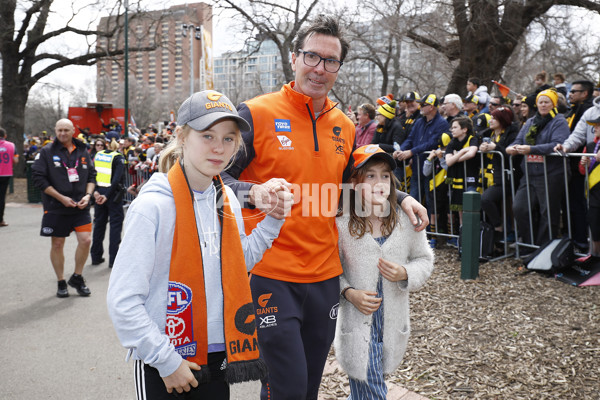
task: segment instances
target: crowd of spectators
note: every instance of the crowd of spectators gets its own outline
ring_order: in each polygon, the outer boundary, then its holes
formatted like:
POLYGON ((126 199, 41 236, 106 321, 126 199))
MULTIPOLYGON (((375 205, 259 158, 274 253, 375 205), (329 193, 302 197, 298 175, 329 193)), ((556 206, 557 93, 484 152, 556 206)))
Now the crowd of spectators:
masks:
MULTIPOLYGON (((456 245, 459 231, 463 191, 477 190, 482 193, 482 217, 495 228, 497 242, 503 239, 515 240, 515 228, 518 228, 520 242, 539 245, 568 231, 578 249, 585 252, 589 249, 586 186, 585 176, 579 173, 581 157, 569 157, 565 172, 561 158, 544 156, 556 153, 581 153, 595 141, 592 127, 588 122, 600 115, 600 88, 589 81, 579 80, 569 83, 563 73, 552 74, 554 86, 548 84, 548 73, 542 72, 535 76, 533 88, 526 96, 512 92, 507 96, 490 92, 480 79, 472 77, 465 84, 468 95, 448 94, 439 98, 434 92, 421 97, 416 90, 397 95, 389 94, 358 106, 354 112, 350 106, 346 115, 356 124, 356 148, 368 144, 375 144, 398 160, 395 174, 399 181, 399 188, 407 191, 426 206, 431 216, 430 232, 450 236, 449 244, 456 245), (563 185, 545 183, 562 181, 565 173, 569 179, 568 193, 563 185), (483 158, 475 157, 474 148, 484 154, 483 158), (528 222, 531 212, 533 225, 528 222)), ((166 123, 160 133, 154 124, 142 129, 131 126, 125 131, 116 119, 112 118, 107 125, 102 119, 103 132, 94 134, 87 128, 78 128, 77 138, 87 145, 93 159, 96 152, 107 149, 122 152, 127 164, 127 190, 130 199, 136 196, 141 185, 157 168, 161 150, 171 138, 176 123, 166 123)), ((33 160, 38 151, 53 139, 45 132, 37 136, 29 136, 24 145, 24 159, 33 160)), ((437 247, 438 237, 431 235, 430 244, 437 247)))
MULTIPOLYGON (((154 123, 140 129, 130 124, 125 132, 117 119, 111 118, 108 124, 101 120, 103 131, 96 133, 92 133, 89 128, 83 128, 76 126, 77 131, 76 138, 84 143, 88 148, 92 161, 97 152, 104 150, 118 151, 124 155, 127 165, 127 191, 131 197, 135 197, 139 191, 141 184, 147 180, 152 173, 158 170, 158 164, 160 153, 164 147, 171 139, 176 123, 164 123, 164 127, 160 131, 154 123)), ((41 148, 53 141, 53 136, 46 131, 42 131, 39 135, 25 135, 23 155, 27 161, 33 161, 41 148)))
MULTIPOLYGON (((563 73, 552 74, 553 86, 548 82, 549 74, 543 71, 535 75, 531 90, 522 95, 512 91, 507 95, 492 91, 478 78, 469 78, 465 84, 468 95, 448 94, 440 98, 432 92, 422 97, 414 90, 395 97, 392 93, 377 99, 371 104, 361 104, 355 114, 350 107, 347 114, 356 123, 356 135, 361 144, 377 144, 397 160, 396 177, 400 180, 399 187, 407 190, 427 207, 431 220, 431 247, 437 246, 440 236, 450 237, 449 244, 454 245, 459 232, 462 192, 476 190, 482 193, 482 219, 494 226, 496 242, 519 240, 525 253, 551 239, 569 234, 578 250, 586 253, 598 238, 588 239, 588 228, 592 218, 588 216, 587 192, 596 182, 587 183, 580 156, 569 156, 566 163, 557 154, 592 152, 599 139, 594 136, 594 119, 600 118, 600 86, 586 80, 579 80, 569 83, 563 73), (565 176, 569 183, 565 192, 565 176)), ((595 166, 590 160, 600 160, 600 151, 585 159, 585 166, 595 166)), ((599 207, 591 196, 589 208, 599 207)), ((590 249, 594 256, 600 255, 600 249, 590 249)))

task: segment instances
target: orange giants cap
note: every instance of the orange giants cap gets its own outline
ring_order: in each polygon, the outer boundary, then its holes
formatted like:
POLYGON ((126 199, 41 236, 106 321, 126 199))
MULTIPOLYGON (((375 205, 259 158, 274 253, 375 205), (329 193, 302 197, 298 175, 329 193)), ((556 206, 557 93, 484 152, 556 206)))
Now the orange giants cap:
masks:
POLYGON ((378 145, 371 144, 357 148, 353 153, 354 163, 353 167, 356 169, 361 167, 368 161, 373 157, 379 158, 388 163, 392 171, 396 168, 396 163, 393 157, 380 148, 378 145))

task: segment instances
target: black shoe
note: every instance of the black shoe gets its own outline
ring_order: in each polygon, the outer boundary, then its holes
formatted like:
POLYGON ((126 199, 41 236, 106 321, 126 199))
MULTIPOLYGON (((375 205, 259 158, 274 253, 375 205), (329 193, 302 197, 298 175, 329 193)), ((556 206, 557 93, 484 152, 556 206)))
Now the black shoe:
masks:
POLYGON ((67 283, 64 279, 59 281, 58 282, 58 287, 57 294, 56 292, 57 297, 62 298, 69 297, 67 283))
POLYGON ((81 296, 88 296, 92 293, 91 292, 87 286, 86 286, 84 278, 80 275, 73 274, 70 279, 69 278, 68 284, 77 290, 78 294, 81 296))
POLYGON ((101 258, 100 260, 96 260, 95 262, 93 259, 91 265, 97 265, 101 264, 105 262, 105 258, 101 258))

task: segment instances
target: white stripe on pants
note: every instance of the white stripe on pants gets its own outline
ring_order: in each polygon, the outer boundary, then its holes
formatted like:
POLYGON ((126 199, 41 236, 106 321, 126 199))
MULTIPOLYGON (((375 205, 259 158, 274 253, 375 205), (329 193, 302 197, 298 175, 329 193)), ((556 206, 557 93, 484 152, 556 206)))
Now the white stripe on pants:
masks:
POLYGON ((144 365, 143 361, 139 360, 135 360, 134 371, 134 375, 136 390, 136 396, 137 400, 146 400, 145 385, 145 378, 144 365))

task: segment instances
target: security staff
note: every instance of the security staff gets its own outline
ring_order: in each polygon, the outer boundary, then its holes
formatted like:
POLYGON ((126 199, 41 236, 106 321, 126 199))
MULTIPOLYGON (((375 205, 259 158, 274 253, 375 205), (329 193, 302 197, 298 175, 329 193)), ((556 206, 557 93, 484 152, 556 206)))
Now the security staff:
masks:
POLYGON ((104 262, 103 254, 104 252, 103 245, 107 223, 110 219, 109 268, 113 265, 120 243, 124 214, 123 206, 125 159, 123 155, 114 149, 107 149, 97 153, 94 160, 94 164, 97 172, 97 186, 94 195, 95 203, 93 229, 93 238, 91 250, 92 265, 98 265, 104 262))
POLYGON ((96 172, 86 147, 80 140, 74 138, 75 128, 69 119, 62 119, 56 122, 55 131, 56 139, 42 148, 38 154, 32 167, 33 182, 42 192, 44 214, 42 220, 41 236, 51 237, 50 259, 58 281, 57 296, 63 298, 69 296, 67 284, 75 288, 80 296, 90 296, 90 291, 82 275, 84 265, 89 253, 92 227, 89 206, 95 183, 96 172), (78 244, 75 253, 75 271, 67 283, 64 278, 64 249, 65 239, 75 230, 78 244))

